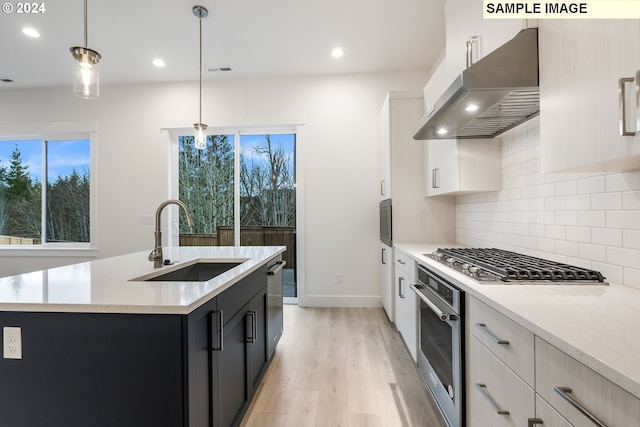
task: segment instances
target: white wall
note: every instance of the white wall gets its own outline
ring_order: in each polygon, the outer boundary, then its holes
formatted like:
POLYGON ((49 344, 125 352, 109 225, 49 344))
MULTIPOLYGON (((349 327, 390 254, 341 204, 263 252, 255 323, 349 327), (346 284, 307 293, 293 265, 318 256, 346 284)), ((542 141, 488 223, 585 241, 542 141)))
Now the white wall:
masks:
POLYGON ((457 243, 479 247, 498 247, 601 271, 608 281, 640 288, 640 171, 628 173, 592 174, 584 173, 540 174, 540 149, 539 120, 535 119, 506 134, 502 139, 502 191, 457 196, 457 243))
MULTIPOLYGON (((413 90, 424 87, 427 72, 395 73, 317 77, 205 81, 203 87, 203 121, 210 125, 281 124, 302 123, 298 139, 304 198, 304 285, 302 303, 314 305, 378 305, 378 166, 377 137, 379 111, 388 90, 413 90), (342 273, 343 284, 336 284, 336 273, 342 273)), ((197 118, 197 82, 183 83, 102 87, 100 100, 88 101, 75 98, 70 87, 23 91, 1 90, 0 95, 0 125, 20 123, 51 122, 96 121, 98 131, 98 164, 96 174, 98 181, 98 210, 97 257, 106 257, 141 250, 150 250, 153 244, 153 226, 140 224, 140 215, 153 215, 157 206, 168 196, 167 183, 168 147, 159 129, 172 126, 191 127, 197 118)), ((9 256, 0 249, 0 277, 82 260, 77 256, 72 258, 13 254, 9 256)))

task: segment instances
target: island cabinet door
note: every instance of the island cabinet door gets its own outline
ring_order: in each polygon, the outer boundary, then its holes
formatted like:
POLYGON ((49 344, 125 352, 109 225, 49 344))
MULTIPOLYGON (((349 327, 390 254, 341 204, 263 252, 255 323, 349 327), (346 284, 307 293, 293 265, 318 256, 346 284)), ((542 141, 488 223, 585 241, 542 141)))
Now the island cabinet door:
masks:
POLYGON ((213 353, 216 375, 217 394, 218 398, 216 403, 213 407, 215 422, 213 426, 222 427, 228 427, 239 425, 243 415, 246 411, 250 400, 250 394, 248 372, 248 354, 247 331, 250 327, 249 304, 248 304, 224 324, 223 331, 223 348, 219 351, 213 353))
POLYGON ((212 368, 211 362, 214 357, 213 354, 220 345, 221 316, 217 308, 217 301, 215 297, 187 316, 187 350, 188 357, 187 361, 188 419, 185 423, 185 427, 210 427, 214 424, 213 417, 213 407, 217 401, 217 390, 215 386, 216 376, 212 368))
POLYGON ((248 319, 247 318, 248 328, 247 334, 248 352, 248 372, 250 383, 250 392, 252 396, 257 389, 267 364, 268 357, 267 340, 267 309, 267 289, 266 288, 253 298, 249 304, 248 319))

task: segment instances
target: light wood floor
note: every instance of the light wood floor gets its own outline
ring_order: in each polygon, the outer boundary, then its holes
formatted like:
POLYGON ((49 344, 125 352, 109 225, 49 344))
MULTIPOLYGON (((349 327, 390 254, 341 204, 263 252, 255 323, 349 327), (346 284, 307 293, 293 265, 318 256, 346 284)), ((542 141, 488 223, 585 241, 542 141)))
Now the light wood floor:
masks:
POLYGON ((279 427, 330 426, 353 427, 365 426, 386 427, 441 427, 445 425, 434 410, 428 392, 402 339, 381 308, 303 308, 287 304, 284 309, 284 332, 272 361, 264 376, 260 387, 240 427, 279 427))

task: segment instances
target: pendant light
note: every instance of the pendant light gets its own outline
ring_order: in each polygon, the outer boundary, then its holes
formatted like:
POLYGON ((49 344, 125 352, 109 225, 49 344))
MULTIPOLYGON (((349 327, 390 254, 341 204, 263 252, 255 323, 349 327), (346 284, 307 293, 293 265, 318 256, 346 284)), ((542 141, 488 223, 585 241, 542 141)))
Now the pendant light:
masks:
POLYGON ((199 59, 199 122, 193 125, 196 131, 195 140, 195 148, 201 150, 206 148, 206 140, 207 136, 206 133, 207 125, 202 123, 202 19, 208 17, 208 11, 205 7, 197 5, 192 10, 195 16, 199 18, 199 40, 200 44, 199 59))
POLYGON ((84 0, 84 46, 79 46, 71 47, 70 50, 78 65, 77 73, 74 77, 74 93, 81 98, 90 99, 97 99, 99 96, 99 75, 97 65, 102 56, 95 50, 88 48, 87 23, 87 0, 84 0))

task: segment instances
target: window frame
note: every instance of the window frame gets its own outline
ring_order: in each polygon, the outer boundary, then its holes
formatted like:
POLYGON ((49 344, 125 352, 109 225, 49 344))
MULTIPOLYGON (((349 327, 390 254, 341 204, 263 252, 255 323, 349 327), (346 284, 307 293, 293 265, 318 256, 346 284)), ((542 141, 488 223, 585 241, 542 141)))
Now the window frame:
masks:
MULTIPOLYGON (((64 123, 44 123, 0 125, 0 142, 11 140, 41 140, 43 156, 43 175, 42 179, 46 179, 44 168, 47 162, 46 155, 47 142, 53 142, 63 140, 75 140, 80 139, 89 140, 90 162, 90 242, 73 242, 67 243, 42 241, 39 245, 0 245, 0 253, 4 256, 22 256, 29 252, 36 253, 40 256, 71 256, 75 257, 89 255, 94 256, 97 249, 97 122, 66 122, 64 123)), ((46 197, 43 184, 42 205, 43 236, 46 229, 44 223, 45 219, 46 197)))

